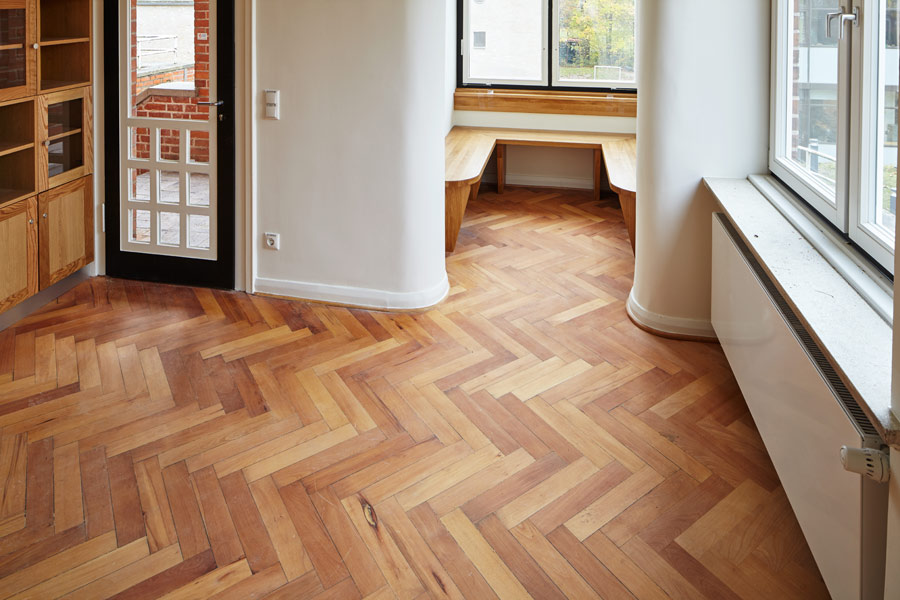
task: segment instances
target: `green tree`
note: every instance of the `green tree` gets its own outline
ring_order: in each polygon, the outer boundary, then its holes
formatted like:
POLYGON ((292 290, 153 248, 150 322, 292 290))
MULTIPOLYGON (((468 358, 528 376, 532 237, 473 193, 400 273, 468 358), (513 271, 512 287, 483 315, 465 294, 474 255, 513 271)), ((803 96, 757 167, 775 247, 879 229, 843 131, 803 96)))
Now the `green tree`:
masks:
POLYGON ((635 0, 561 0, 560 9, 560 39, 563 68, 591 69, 595 66, 619 67, 626 71, 633 71, 634 66, 635 46, 634 30, 635 24, 635 0))

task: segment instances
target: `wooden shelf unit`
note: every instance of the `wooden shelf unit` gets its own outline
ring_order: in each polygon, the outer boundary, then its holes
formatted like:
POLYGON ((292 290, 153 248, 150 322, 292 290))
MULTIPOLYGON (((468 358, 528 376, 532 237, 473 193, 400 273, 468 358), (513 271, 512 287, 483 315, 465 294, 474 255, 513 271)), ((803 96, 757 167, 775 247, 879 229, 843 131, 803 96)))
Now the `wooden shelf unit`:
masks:
POLYGON ((92 30, 92 0, 0 0, 0 257, 0 313, 93 262, 94 226, 93 177, 92 30))

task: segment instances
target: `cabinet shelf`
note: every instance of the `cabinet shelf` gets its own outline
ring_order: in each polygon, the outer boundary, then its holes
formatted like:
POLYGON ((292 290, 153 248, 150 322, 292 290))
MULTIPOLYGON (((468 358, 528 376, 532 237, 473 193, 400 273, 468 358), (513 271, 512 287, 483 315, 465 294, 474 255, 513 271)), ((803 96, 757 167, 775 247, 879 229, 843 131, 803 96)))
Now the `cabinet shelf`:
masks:
POLYGON ((35 192, 32 190, 14 189, 0 188, 0 207, 2 207, 14 203, 18 201, 35 195, 35 192))
POLYGON ((76 37, 72 38, 68 37, 43 37, 40 42, 40 46, 44 47, 69 44, 86 43, 90 41, 90 38, 86 37, 76 37))
POLYGON ((34 145, 35 104, 34 100, 29 99, 22 101, 0 104, 0 156, 23 150, 34 145))
POLYGON ((82 129, 78 128, 79 129, 75 129, 55 134, 49 137, 49 141, 51 142, 68 137, 76 135, 82 133, 82 129))
POLYGON ((34 147, 34 143, 22 144, 15 144, 7 143, 0 141, 0 157, 31 149, 34 147))

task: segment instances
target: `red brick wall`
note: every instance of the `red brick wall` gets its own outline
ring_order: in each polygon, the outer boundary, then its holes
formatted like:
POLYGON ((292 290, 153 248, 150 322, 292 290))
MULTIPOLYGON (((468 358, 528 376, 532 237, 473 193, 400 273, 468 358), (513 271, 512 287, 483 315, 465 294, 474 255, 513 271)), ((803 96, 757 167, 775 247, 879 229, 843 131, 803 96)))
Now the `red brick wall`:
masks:
MULTIPOLYGON (((209 46, 210 22, 210 0, 194 0, 194 40, 195 64, 193 69, 177 69, 171 73, 159 74, 162 79, 156 80, 157 74, 139 78, 137 71, 137 0, 131 0, 132 20, 131 70, 132 76, 132 97, 136 98, 140 92, 154 85, 174 81, 193 81, 198 96, 192 98, 152 95, 135 107, 134 116, 141 117, 196 120, 204 121, 209 119, 209 107, 197 105, 199 101, 210 101, 209 70, 210 50, 209 46), (205 33, 206 40, 199 40, 199 35, 205 33)), ((209 158, 209 137, 205 132, 191 132, 190 157, 194 162, 207 162, 209 158)), ((161 130, 161 158, 173 160, 178 159, 178 131, 161 130)), ((149 133, 136 135, 135 157, 140 158, 149 158, 149 133)))

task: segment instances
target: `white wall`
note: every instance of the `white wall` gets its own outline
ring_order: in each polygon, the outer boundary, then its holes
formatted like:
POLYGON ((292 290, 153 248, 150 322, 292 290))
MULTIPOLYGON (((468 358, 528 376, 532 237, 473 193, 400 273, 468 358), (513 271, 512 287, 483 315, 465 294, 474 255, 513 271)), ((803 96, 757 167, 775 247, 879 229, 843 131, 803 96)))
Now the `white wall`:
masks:
POLYGON ((716 0, 643 0, 640 12, 639 68, 638 150, 636 275, 628 307, 633 318, 655 330, 682 335, 713 336, 710 320, 710 229, 708 225, 714 202, 701 183, 702 176, 741 177, 767 170, 770 32, 770 0, 727 2, 716 0))
POLYGON ((434 67, 445 64, 446 6, 419 0, 260 0, 257 4, 256 87, 281 89, 281 121, 257 121, 257 266, 255 289, 262 292, 375 307, 412 308, 436 304, 448 292, 443 246, 445 120, 434 117, 446 109, 444 69, 434 67), (262 232, 279 232, 282 237, 280 252, 262 249, 262 232))

